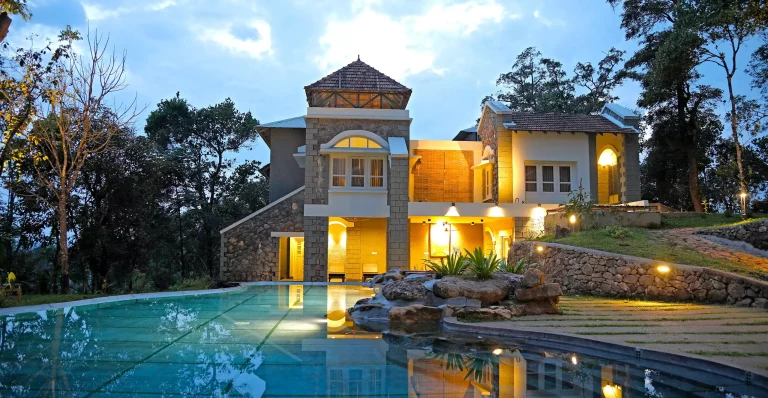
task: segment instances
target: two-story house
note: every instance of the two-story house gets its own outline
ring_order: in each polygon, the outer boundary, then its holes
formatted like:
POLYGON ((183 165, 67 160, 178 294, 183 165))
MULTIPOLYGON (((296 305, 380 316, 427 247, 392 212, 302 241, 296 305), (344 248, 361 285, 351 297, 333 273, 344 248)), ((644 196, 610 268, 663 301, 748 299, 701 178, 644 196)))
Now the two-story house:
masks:
POLYGON ((274 280, 304 281, 357 280, 391 269, 424 269, 424 259, 440 259, 453 251, 481 247, 487 252, 506 253, 511 242, 542 233, 546 212, 566 201, 568 193, 581 185, 600 204, 629 203, 640 199, 638 116, 620 106, 609 103, 599 114, 585 115, 544 114, 513 112, 500 102, 486 102, 477 126, 460 131, 453 140, 411 140, 411 118, 407 107, 412 90, 358 60, 305 87, 308 108, 305 115, 258 126, 258 131, 270 150, 270 165, 262 169, 270 180, 269 205, 222 230, 220 278, 235 281, 274 280))

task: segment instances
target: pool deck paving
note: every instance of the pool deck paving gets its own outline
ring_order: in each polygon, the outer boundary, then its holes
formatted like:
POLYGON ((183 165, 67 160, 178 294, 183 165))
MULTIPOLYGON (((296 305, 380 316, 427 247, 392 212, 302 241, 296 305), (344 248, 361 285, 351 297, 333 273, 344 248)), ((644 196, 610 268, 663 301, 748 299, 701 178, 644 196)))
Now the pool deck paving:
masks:
POLYGON ((560 307, 562 315, 544 315, 523 317, 510 321, 473 323, 475 327, 482 328, 509 329, 512 336, 516 330, 574 336, 587 339, 673 354, 679 354, 729 365, 768 377, 768 310, 715 305, 578 297, 562 297, 560 307))

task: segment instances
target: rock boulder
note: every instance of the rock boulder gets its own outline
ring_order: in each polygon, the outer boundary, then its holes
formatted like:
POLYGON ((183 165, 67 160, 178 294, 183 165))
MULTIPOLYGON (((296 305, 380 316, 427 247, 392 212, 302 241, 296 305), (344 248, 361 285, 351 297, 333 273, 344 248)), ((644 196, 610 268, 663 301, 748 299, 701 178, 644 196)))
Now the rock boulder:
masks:
POLYGON ((533 301, 542 301, 557 298, 563 294, 560 285, 556 283, 546 283, 535 287, 524 289, 519 289, 515 291, 515 295, 518 301, 522 302, 533 301))
POLYGON ((420 305, 412 305, 408 306, 396 307, 391 308, 388 315, 390 324, 407 324, 430 323, 437 323, 440 321, 443 309, 435 307, 420 305))
POLYGON ((510 308, 500 307, 493 307, 491 308, 462 308, 454 311, 454 316, 458 318, 461 321, 483 322, 484 321, 501 321, 510 320, 515 317, 521 315, 510 308))
POLYGON ((543 272, 537 269, 533 268, 529 268, 525 273, 522 278, 521 283, 521 288, 530 288, 538 286, 544 283, 545 276, 543 272))
POLYGON ((381 291, 384 297, 389 300, 398 300, 413 301, 425 299, 429 291, 425 288, 424 283, 427 279, 432 279, 428 275, 420 278, 409 278, 393 281, 382 286, 382 291, 381 291))
POLYGON ((507 297, 513 289, 513 282, 507 278, 497 277, 486 280, 479 280, 474 278, 462 277, 449 276, 444 277, 434 284, 433 289, 434 295, 440 298, 447 299, 462 297, 479 300, 483 306, 488 306, 499 302, 507 297))

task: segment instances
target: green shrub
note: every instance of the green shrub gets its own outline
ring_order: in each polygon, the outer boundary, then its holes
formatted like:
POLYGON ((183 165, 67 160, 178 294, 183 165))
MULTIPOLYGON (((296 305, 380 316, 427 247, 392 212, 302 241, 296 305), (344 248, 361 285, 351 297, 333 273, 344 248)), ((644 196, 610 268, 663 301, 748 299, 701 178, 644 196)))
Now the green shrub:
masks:
POLYGON ((564 209, 564 214, 567 221, 572 215, 576 216, 577 222, 582 228, 587 229, 594 227, 595 223, 595 214, 591 211, 594 203, 590 196, 590 194, 584 190, 582 186, 580 185, 577 191, 569 191, 567 202, 561 204, 564 209))
POLYGON ((625 227, 621 226, 607 226, 605 229, 606 234, 612 238, 617 239, 624 239, 629 237, 630 233, 629 229, 625 227))
POLYGON ((482 249, 478 247, 472 253, 465 249, 468 263, 468 267, 471 273, 478 279, 486 279, 490 278, 492 274, 499 271, 502 261, 495 253, 493 253, 487 256, 484 255, 482 249))
POLYGON ((452 253, 446 258, 441 258, 439 263, 432 260, 424 260, 427 267, 441 277, 444 276, 450 276, 463 274, 467 267, 467 258, 463 255, 459 253, 452 253))
POLYGON ((155 291, 155 287, 153 281, 144 273, 137 269, 134 269, 131 275, 131 293, 144 293, 151 292, 155 291))
POLYGON ((502 260, 502 264, 500 266, 500 271, 509 273, 518 274, 524 274, 527 269, 533 266, 530 262, 530 254, 517 260, 516 262, 507 264, 506 262, 502 260))
POLYGON ((198 277, 186 278, 175 284, 168 289, 174 291, 195 290, 204 290, 209 289, 213 281, 209 276, 200 276, 198 277))

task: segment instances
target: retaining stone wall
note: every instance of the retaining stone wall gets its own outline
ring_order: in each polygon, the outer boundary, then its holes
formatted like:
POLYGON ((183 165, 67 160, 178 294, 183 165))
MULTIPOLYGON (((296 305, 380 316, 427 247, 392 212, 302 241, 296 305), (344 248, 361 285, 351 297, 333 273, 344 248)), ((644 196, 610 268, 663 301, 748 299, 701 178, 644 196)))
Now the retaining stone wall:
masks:
POLYGON ((768 250, 768 220, 764 220, 733 226, 727 227, 706 229, 697 231, 696 234, 709 235, 718 237, 734 241, 741 241, 746 242, 758 249, 764 250, 768 250))
POLYGON ((221 255, 220 278, 225 281, 269 281, 278 280, 278 253, 279 238, 270 236, 272 232, 303 232, 304 190, 300 190, 293 195, 278 202, 271 207, 229 230, 221 234, 221 255))
POLYGON ((566 294, 581 294, 612 297, 640 297, 652 299, 721 303, 768 308, 768 283, 754 279, 723 271, 693 266, 667 263, 658 261, 551 243, 527 242, 515 242, 510 250, 510 260, 514 261, 526 255, 531 255, 531 261, 537 263, 551 281, 559 283, 566 294), (658 265, 667 265, 671 270, 667 273, 662 273, 657 270, 658 265), (535 249, 538 245, 544 247, 541 252, 535 249))

